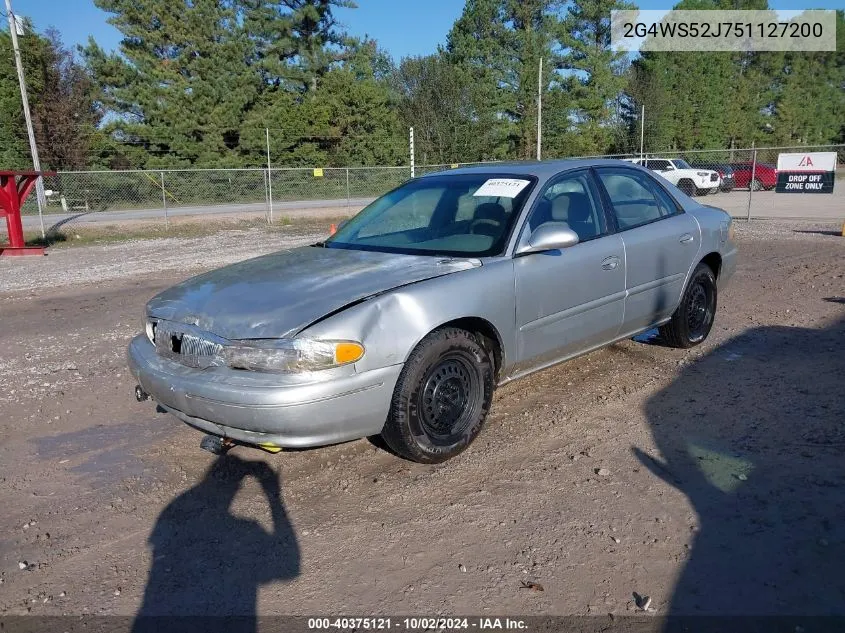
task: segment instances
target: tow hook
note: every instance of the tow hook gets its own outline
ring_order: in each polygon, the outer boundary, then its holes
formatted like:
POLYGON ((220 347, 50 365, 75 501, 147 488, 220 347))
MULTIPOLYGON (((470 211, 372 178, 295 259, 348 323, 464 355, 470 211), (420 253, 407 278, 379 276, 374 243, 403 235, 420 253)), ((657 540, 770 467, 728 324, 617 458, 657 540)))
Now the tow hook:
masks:
POLYGON ((137 402, 142 402, 146 401, 150 399, 150 395, 144 391, 142 387, 139 384, 135 386, 134 391, 135 398, 137 402))
POLYGON ((225 455, 229 450, 235 446, 235 442, 228 438, 223 438, 212 435, 206 435, 201 439, 200 448, 209 452, 215 455, 225 455))

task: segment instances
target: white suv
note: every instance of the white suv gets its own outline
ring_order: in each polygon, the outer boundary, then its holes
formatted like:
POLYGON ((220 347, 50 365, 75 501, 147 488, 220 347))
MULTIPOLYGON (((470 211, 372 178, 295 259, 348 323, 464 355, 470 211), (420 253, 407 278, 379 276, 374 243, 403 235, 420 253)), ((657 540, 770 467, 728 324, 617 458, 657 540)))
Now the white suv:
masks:
POLYGON ((716 193, 721 185, 721 178, 717 171, 693 168, 684 159, 651 158, 642 159, 637 158, 625 159, 625 161, 641 165, 659 174, 686 194, 691 196, 696 195, 704 195, 709 192, 716 193))

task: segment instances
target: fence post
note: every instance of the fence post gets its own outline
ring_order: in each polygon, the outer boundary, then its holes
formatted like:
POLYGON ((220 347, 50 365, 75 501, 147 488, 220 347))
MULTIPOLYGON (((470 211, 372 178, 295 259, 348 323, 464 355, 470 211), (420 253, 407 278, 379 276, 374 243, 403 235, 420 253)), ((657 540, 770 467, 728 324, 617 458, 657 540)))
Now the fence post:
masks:
POLYGON ((160 170, 160 175, 162 195, 162 200, 165 220, 166 230, 169 231, 169 220, 167 204, 166 199, 166 192, 164 180, 164 172, 160 170))
POLYGON ((414 128, 410 126, 409 131, 409 139, 410 161, 410 177, 413 178, 415 177, 415 161, 414 138, 414 128))
POLYGON ((349 169, 347 166, 345 170, 346 182, 346 190, 347 204, 347 208, 351 205, 350 199, 350 188, 349 173, 349 169))
POLYGON ((266 169, 262 168, 261 170, 262 172, 263 182, 265 193, 265 221, 269 221, 269 206, 268 183, 268 173, 266 169))
POLYGON ((273 209, 272 186, 272 180, 271 165, 270 152, 269 129, 265 127, 266 141, 267 163, 267 178, 268 188, 267 188, 269 203, 269 224, 273 224, 273 209))
POLYGON ((643 104, 641 108, 641 119, 640 142, 640 160, 642 161, 644 157, 644 133, 645 111, 645 105, 643 104))
POLYGON ((754 182, 756 174, 756 159, 757 153, 754 140, 752 143, 752 165, 751 176, 749 182, 749 191, 746 222, 751 222, 751 214, 752 196, 754 188, 754 182))

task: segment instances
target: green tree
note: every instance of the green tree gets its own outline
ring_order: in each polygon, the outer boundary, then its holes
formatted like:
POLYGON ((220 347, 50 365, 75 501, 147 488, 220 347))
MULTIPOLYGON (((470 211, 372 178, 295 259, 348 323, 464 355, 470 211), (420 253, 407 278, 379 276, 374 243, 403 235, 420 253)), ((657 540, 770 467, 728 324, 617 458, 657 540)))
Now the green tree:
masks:
MULTIPOLYGON (((28 145, 20 92, 13 53, 11 38, 7 30, 0 30, 0 169, 31 169, 32 165, 28 145)), ((35 71, 38 64, 32 63, 41 57, 43 44, 41 38, 34 34, 27 28, 28 35, 18 37, 25 71, 28 76, 28 89, 32 94, 41 87, 37 85, 38 76, 35 71)))
MULTIPOLYGON (((645 52, 632 63, 625 94, 629 101, 628 115, 632 135, 638 139, 640 106, 645 104, 645 148, 654 151, 747 147, 762 135, 764 111, 771 97, 771 71, 767 70, 768 54, 735 52, 645 52)), ((726 9, 766 9, 766 0, 683 0, 673 8, 703 10, 726 9)))
POLYGON ((353 41, 346 60, 323 74, 316 90, 298 91, 275 86, 265 92, 244 124, 241 149, 249 163, 260 164, 266 161, 265 127, 269 131, 272 162, 292 166, 330 166, 397 165, 407 161, 407 140, 399 121, 397 108, 392 98, 387 78, 389 62, 373 41, 353 41))
POLYGON ((145 166, 184 164, 235 164, 241 122, 256 100, 262 87, 259 76, 246 65, 251 49, 250 39, 240 26, 236 6, 222 0, 96 0, 97 6, 113 14, 108 20, 124 34, 119 53, 106 54, 92 39, 84 50, 85 59, 103 90, 103 102, 117 117, 108 128, 121 143, 142 147, 145 166))
MULTIPOLYGON (((537 92, 539 61, 542 56, 548 68, 555 68, 559 59, 554 27, 559 24, 558 12, 562 2, 554 0, 467 0, 463 13, 448 33, 446 50, 450 62, 463 69, 473 86, 473 93, 469 99, 474 111, 473 116, 482 128, 489 130, 482 142, 489 153, 485 158, 501 158, 508 157, 533 158, 536 153, 537 92)), ((546 73, 544 86, 548 86, 550 74, 546 73)))
POLYGON ((767 126, 773 141, 780 145, 826 144, 841 141, 845 117, 845 32, 845 12, 837 10, 837 51, 827 52, 790 52, 775 56, 773 67, 774 82, 767 126))
POLYGON ((474 103, 474 84, 465 66, 452 64, 444 54, 440 53, 431 56, 404 58, 393 73, 393 86, 398 96, 399 114, 404 127, 414 127, 416 159, 422 164, 439 164, 478 160, 484 157, 487 148, 482 145, 486 132, 478 120, 474 103))
MULTIPOLYGON (((18 38, 25 75, 32 118, 42 169, 78 169, 87 166, 92 148, 99 140, 98 124, 102 116, 97 99, 98 91, 85 70, 62 44, 58 32, 49 29, 44 36, 33 31, 31 23, 25 23, 25 34, 18 38)), ((21 98, 10 36, 7 31, 0 31, 0 108, 0 165, 6 169, 32 168, 21 98)))
POLYGON ((559 0, 468 0, 463 13, 450 32, 447 41, 447 52, 452 63, 467 68, 474 84, 475 118, 492 132, 486 140, 487 146, 494 148, 495 157, 533 158, 536 153, 538 68, 542 56, 545 70, 540 80, 545 102, 543 121, 546 155, 606 152, 622 122, 618 115, 618 102, 624 83, 625 57, 610 50, 610 10, 630 7, 621 0, 582 0, 565 3, 559 0))
POLYGON ((355 43, 339 26, 332 12, 338 7, 355 8, 355 3, 350 0, 257 0, 243 3, 243 24, 255 47, 253 53, 258 63, 264 82, 295 89, 316 90, 319 80, 337 63, 347 59, 355 43))
POLYGON ((563 50, 556 67, 566 73, 563 86, 569 96, 571 105, 569 116, 575 121, 571 128, 569 147, 581 154, 599 154, 609 150, 623 123, 619 115, 619 97, 625 85, 626 58, 624 53, 615 52, 610 49, 610 14, 612 10, 630 9, 634 6, 622 0, 580 0, 570 4, 566 15, 556 26, 556 33, 563 50))

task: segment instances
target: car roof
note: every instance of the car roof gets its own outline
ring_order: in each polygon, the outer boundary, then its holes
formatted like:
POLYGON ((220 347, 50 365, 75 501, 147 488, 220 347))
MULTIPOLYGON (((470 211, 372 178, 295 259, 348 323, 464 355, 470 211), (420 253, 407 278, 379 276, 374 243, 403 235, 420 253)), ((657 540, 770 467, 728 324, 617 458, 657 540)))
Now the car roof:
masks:
POLYGON ((459 175, 464 174, 505 174, 535 176, 542 180, 548 179, 563 171, 574 169, 601 166, 630 166, 630 163, 617 159, 574 159, 538 161, 499 162, 476 166, 461 167, 453 169, 448 169, 423 175, 422 178, 447 174, 459 175))

